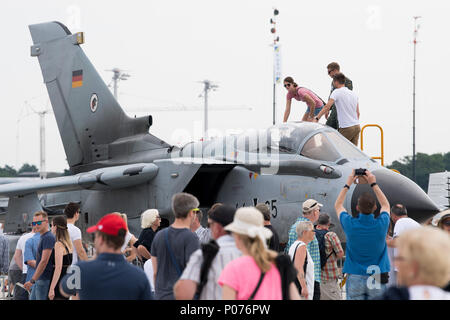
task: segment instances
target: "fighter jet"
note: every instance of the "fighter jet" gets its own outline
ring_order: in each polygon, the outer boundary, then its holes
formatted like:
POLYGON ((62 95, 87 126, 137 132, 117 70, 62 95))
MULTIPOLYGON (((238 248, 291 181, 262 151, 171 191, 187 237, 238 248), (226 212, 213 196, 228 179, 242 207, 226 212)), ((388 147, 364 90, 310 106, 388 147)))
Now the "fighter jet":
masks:
MULTIPOLYGON (((334 129, 320 124, 305 122, 279 124, 263 130, 255 130, 236 135, 189 143, 182 147, 172 146, 148 132, 154 119, 150 116, 131 118, 126 115, 81 48, 84 38, 82 33, 73 34, 60 21, 29 25, 32 38, 31 55, 38 58, 72 175, 30 182, 13 183, 0 186, 0 197, 9 197, 5 231, 12 232, 25 229, 31 221, 34 212, 43 208, 61 209, 70 201, 79 203, 81 207, 81 218, 78 222, 82 230, 95 223, 105 214, 116 211, 127 213, 130 231, 135 234, 140 233, 139 215, 148 208, 157 208, 168 223, 173 220, 171 197, 177 192, 189 192, 199 199, 202 208, 208 208, 217 201, 237 206, 252 206, 259 202, 266 202, 271 210, 273 227, 279 232, 281 242, 286 242, 289 228, 301 213, 302 203, 311 197, 323 204, 322 211, 330 213, 335 230, 345 243, 345 236, 334 211, 334 204, 337 196, 353 169, 366 168, 376 175, 378 183, 387 196, 391 204, 402 203, 407 207, 409 216, 418 221, 423 221, 438 212, 438 208, 422 190, 411 180, 382 166, 362 152, 334 129)), ((344 207, 356 215, 356 200, 361 193, 371 190, 367 184, 351 185, 344 207)))

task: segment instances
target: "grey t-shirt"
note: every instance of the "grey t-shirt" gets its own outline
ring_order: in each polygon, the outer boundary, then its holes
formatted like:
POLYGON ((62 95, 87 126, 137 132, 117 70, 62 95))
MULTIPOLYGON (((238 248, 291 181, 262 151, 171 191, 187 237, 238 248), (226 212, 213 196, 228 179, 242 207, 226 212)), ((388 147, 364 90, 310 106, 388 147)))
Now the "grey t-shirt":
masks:
POLYGON ((155 299, 160 300, 174 300, 173 287, 179 276, 168 251, 165 239, 165 233, 168 232, 168 239, 174 256, 182 273, 186 266, 192 253, 200 247, 198 238, 193 232, 186 228, 177 229, 170 226, 166 229, 162 230, 156 234, 151 247, 151 255, 157 258, 157 271, 155 287, 155 299))

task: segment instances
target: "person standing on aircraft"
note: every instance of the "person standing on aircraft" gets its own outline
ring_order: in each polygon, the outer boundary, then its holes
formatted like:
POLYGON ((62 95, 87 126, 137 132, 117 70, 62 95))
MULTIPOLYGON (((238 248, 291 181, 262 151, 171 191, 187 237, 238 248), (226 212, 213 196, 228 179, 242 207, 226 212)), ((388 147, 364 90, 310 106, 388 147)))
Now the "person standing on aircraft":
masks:
POLYGON ((72 243, 72 247, 74 248, 73 253, 72 264, 76 264, 80 260, 84 261, 88 260, 87 254, 83 247, 82 242, 82 237, 81 230, 74 224, 79 220, 80 214, 80 208, 78 204, 73 202, 68 203, 64 209, 64 213, 67 218, 67 224, 68 230, 72 243))
MULTIPOLYGON (((296 221, 289 230, 289 239, 285 251, 286 254, 289 254, 289 250, 292 245, 298 238, 296 230, 297 224, 302 221, 310 221, 314 224, 318 220, 320 212, 320 208, 324 206, 317 201, 313 199, 308 199, 303 203, 302 208, 303 216, 299 216, 296 221)), ((312 241, 307 244, 307 249, 311 256, 314 263, 314 293, 313 300, 320 300, 320 291, 321 273, 320 250, 318 241, 316 236, 312 241)))
POLYGON ((157 300, 174 300, 173 286, 180 277, 189 260, 192 253, 200 247, 198 237, 190 230, 190 226, 199 208, 199 202, 197 198, 190 194, 186 193, 177 193, 172 198, 172 210, 176 220, 167 228, 157 233, 153 241, 151 249, 153 269, 154 271, 155 295, 157 300))
POLYGON ((94 242, 97 255, 96 259, 88 261, 80 261, 68 271, 61 281, 59 288, 61 294, 66 297, 73 296, 78 294, 80 300, 149 300, 153 299, 149 283, 144 272, 139 268, 127 262, 124 257, 121 251, 121 247, 125 241, 125 236, 127 232, 127 226, 124 220, 116 213, 110 213, 101 218, 96 225, 88 228, 87 233, 95 233, 95 238, 94 242))
MULTIPOLYGON (((339 125, 337 117, 337 113, 335 104, 333 104, 331 108, 331 113, 326 113, 325 116, 327 118, 326 125, 331 127, 337 130, 339 129, 339 125)), ((327 67, 328 75, 332 78, 338 73, 340 73, 340 67, 338 63, 334 62, 333 62, 327 65, 327 67)), ((345 80, 345 85, 349 90, 353 90, 353 88, 352 81, 346 77, 345 80)), ((332 80, 331 84, 331 88, 330 95, 336 88, 334 85, 334 81, 332 80)))
POLYGON ((67 298, 61 295, 59 288, 60 280, 65 276, 68 267, 70 267, 72 263, 72 251, 73 253, 72 242, 68 230, 66 216, 58 216, 53 218, 52 222, 51 231, 55 237, 56 241, 55 245, 52 251, 51 258, 54 266, 52 280, 50 284, 49 292, 48 294, 49 300, 66 300, 67 298))
POLYGON ((346 294, 347 300, 364 300, 371 299, 382 294, 388 281, 387 277, 383 277, 383 274, 387 275, 390 270, 386 240, 390 219, 389 213, 390 207, 388 200, 376 182, 376 177, 367 169, 364 176, 355 176, 355 170, 353 170, 342 190, 341 190, 335 203, 335 208, 337 216, 341 223, 347 239, 346 250, 346 258, 344 264, 343 272, 348 275, 346 283, 346 294), (375 194, 377 199, 381 206, 380 215, 375 218, 374 213, 378 207, 375 198, 369 193, 364 193, 358 198, 356 208, 358 213, 356 217, 351 216, 344 207, 344 202, 348 191, 355 180, 362 177, 365 178, 375 194))
POLYGON ((313 121, 315 115, 317 115, 322 109, 325 103, 314 93, 310 90, 306 88, 298 86, 294 81, 292 77, 286 77, 284 80, 284 86, 287 90, 286 105, 283 122, 287 122, 290 114, 291 109, 291 105, 292 97, 298 101, 302 101, 306 103, 308 107, 306 111, 303 116, 302 121, 313 121))
POLYGON ((345 75, 341 73, 337 73, 333 78, 333 82, 336 88, 331 94, 328 102, 318 114, 314 117, 313 121, 316 122, 320 121, 321 116, 328 113, 333 104, 336 104, 338 123, 339 121, 339 127, 338 131, 345 137, 355 145, 357 146, 359 137, 360 129, 359 118, 360 116, 358 98, 354 92, 345 87, 345 75))
POLYGON ((24 284, 24 286, 28 291, 34 283, 35 285, 35 292, 36 300, 47 300, 51 280, 53 271, 53 263, 50 257, 56 241, 55 237, 49 230, 49 222, 47 213, 43 211, 39 211, 34 214, 34 216, 39 216, 40 220, 33 222, 33 225, 37 225, 36 230, 42 235, 38 245, 37 257, 36 261, 37 267, 33 276, 29 281, 24 284))

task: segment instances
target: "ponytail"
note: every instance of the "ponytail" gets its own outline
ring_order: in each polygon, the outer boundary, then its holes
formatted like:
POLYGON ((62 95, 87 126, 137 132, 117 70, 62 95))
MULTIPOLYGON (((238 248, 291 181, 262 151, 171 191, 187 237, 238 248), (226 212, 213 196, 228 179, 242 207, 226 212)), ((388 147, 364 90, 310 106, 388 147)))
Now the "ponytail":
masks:
POLYGON ((244 235, 238 234, 243 244, 249 253, 249 255, 253 257, 260 270, 263 272, 268 272, 275 261, 277 254, 275 251, 266 249, 263 242, 259 237, 251 238, 244 235))

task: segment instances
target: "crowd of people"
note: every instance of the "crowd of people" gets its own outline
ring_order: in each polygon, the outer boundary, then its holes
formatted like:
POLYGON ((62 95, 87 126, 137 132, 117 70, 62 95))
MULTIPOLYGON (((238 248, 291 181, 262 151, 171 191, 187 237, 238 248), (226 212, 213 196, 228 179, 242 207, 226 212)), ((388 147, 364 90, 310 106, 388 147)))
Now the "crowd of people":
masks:
POLYGON ((207 211, 207 226, 202 226, 203 216, 198 199, 189 193, 176 193, 172 199, 173 224, 161 229, 161 217, 157 209, 146 210, 141 215, 141 232, 138 238, 129 232, 126 214, 115 212, 106 215, 85 231, 94 234, 95 255, 89 258, 83 244, 81 230, 75 226, 80 214, 80 206, 69 202, 61 216, 50 217, 42 210, 33 215, 32 231, 21 236, 10 264, 5 263, 8 242, 0 235, 1 262, 0 270, 8 275, 10 284, 15 285, 13 299, 22 300, 106 299, 211 300, 340 300, 344 298, 351 300, 374 299, 431 299, 450 300, 450 210, 444 211, 435 217, 431 226, 424 226, 408 217, 407 208, 401 204, 391 206, 372 173, 366 169, 364 177, 376 196, 366 192, 357 199, 356 214, 349 214, 344 207, 348 191, 357 178, 353 170, 335 201, 335 211, 346 237, 346 249, 333 229, 330 215, 321 211, 323 205, 311 198, 304 201, 298 218, 289 230, 288 242, 283 251, 277 232, 271 224, 269 207, 264 202, 251 207, 236 208, 222 203, 215 204, 207 211), (378 202, 381 206, 379 214, 375 214, 378 202))

